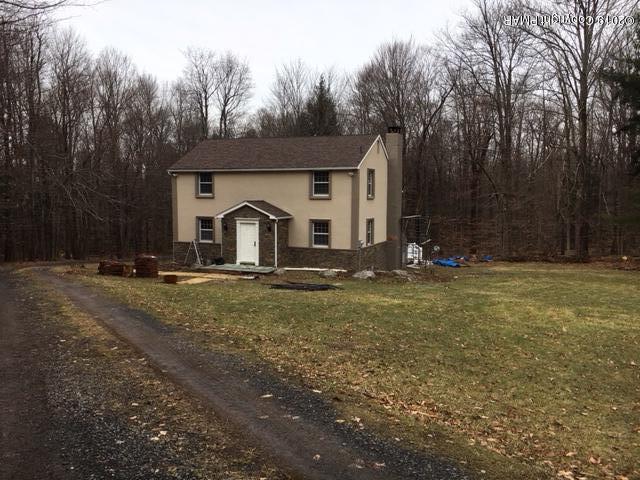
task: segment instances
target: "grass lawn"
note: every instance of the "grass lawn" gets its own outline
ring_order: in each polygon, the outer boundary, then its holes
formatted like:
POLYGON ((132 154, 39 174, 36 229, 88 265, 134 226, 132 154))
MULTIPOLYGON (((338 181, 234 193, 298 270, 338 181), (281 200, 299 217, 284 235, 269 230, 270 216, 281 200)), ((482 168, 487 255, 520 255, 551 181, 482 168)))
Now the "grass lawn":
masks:
POLYGON ((149 280, 83 275, 83 279, 134 305, 156 313, 168 323, 191 332, 206 346, 238 351, 251 358, 258 357, 332 398, 344 418, 419 448, 450 456, 490 478, 640 478, 640 273, 580 265, 498 264, 443 271, 451 281, 418 282, 337 280, 344 289, 325 292, 274 291, 259 281, 214 282, 197 285, 167 285, 149 280))

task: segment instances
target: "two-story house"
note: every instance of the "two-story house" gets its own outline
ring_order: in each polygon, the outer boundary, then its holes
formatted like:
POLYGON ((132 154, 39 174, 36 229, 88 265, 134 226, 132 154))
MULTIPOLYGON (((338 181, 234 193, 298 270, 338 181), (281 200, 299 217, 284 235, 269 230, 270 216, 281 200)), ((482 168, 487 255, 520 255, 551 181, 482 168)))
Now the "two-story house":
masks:
POLYGON ((174 251, 174 261, 185 262, 189 244, 196 239, 204 259, 223 258, 225 263, 248 264, 279 267, 290 266, 360 269, 371 267, 385 269, 399 267, 401 262, 400 241, 400 225, 402 190, 402 136, 397 129, 391 129, 384 139, 378 135, 220 139, 204 140, 171 167, 174 251))

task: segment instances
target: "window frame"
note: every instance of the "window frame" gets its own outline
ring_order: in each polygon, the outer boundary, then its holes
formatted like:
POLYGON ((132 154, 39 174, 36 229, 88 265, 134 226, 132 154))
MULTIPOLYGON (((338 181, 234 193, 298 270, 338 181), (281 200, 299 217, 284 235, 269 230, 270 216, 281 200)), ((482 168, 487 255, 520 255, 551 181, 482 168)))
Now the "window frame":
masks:
POLYGON ((198 172, 196 175, 196 197, 201 198, 214 198, 214 176, 213 172, 198 172), (202 193, 201 187, 203 183, 211 185, 211 193, 202 193), (210 175, 210 182, 202 182, 202 175, 210 175))
POLYGON ((367 169, 366 185, 367 193, 367 200, 371 200, 375 198, 375 169, 367 169))
POLYGON ((375 241, 375 218, 367 218, 365 225, 365 245, 370 246, 374 245, 375 241), (368 228, 371 227, 371 230, 368 228))
POLYGON ((311 248, 331 248, 331 220, 327 219, 311 219, 309 222, 309 243, 311 248), (315 244, 315 234, 320 235, 326 235, 327 241, 327 245, 321 244, 315 244), (327 224, 327 233, 322 232, 318 233, 315 232, 315 225, 320 223, 327 224))
POLYGON ((215 219, 212 217, 197 216, 196 219, 196 226, 197 238, 199 243, 213 243, 215 236, 215 219), (202 232, 203 230, 202 225, 203 220, 211 220, 211 229, 203 229, 206 231, 211 231, 211 239, 202 239, 202 232))
POLYGON ((309 199, 321 199, 325 200, 327 199, 331 199, 331 190, 332 178, 331 171, 325 170, 315 170, 310 172, 310 186, 309 199), (316 183, 321 184, 327 184, 327 193, 317 194, 316 195, 315 188, 316 183), (316 182, 315 177, 318 173, 322 173, 327 175, 327 182, 316 182))

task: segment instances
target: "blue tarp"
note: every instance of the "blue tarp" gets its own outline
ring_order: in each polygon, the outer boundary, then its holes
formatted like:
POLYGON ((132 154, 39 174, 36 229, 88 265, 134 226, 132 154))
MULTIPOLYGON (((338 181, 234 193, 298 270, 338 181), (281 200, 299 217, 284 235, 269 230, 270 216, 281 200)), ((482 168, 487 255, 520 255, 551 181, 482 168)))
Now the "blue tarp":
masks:
POLYGON ((435 259, 433 262, 434 265, 437 265, 447 267, 452 267, 457 268, 455 267, 460 267, 460 264, 451 258, 443 259, 438 258, 440 259, 435 259))
MULTIPOLYGON (((465 256, 458 256, 460 255, 446 258, 438 258, 433 260, 433 264, 445 267, 451 267, 455 268, 464 266, 468 267, 469 265, 465 263, 470 259, 465 256)), ((481 258, 481 262, 490 262, 493 260, 493 256, 489 255, 485 255, 481 258)))

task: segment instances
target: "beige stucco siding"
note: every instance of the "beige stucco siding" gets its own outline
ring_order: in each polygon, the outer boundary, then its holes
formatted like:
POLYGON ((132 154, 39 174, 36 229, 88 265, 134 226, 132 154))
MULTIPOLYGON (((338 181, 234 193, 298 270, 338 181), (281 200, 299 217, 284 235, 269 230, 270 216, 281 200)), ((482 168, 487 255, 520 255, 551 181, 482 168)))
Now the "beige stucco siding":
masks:
MULTIPOLYGON (((289 225, 289 245, 296 247, 309 247, 309 219, 331 219, 331 248, 351 249, 351 177, 347 171, 331 171, 331 200, 314 200, 309 198, 309 171, 298 172, 236 172, 214 173, 214 186, 215 198, 195 198, 195 174, 189 173, 177 174, 176 180, 177 202, 177 236, 176 241, 187 242, 196 238, 196 216, 213 216, 244 200, 264 200, 292 214, 293 218, 289 225)), ((221 237, 221 221, 216 219, 214 236, 215 242, 219 244, 221 237)), ((379 228, 376 217, 376 231, 379 228)))
POLYGON ((379 140, 371 148, 361 163, 359 175, 359 199, 358 238, 364 243, 366 240, 366 218, 374 218, 374 243, 379 243, 387 240, 387 226, 386 222, 387 214, 387 160, 384 152, 384 148, 379 140), (367 169, 375 169, 375 195, 373 199, 367 199, 367 169))

